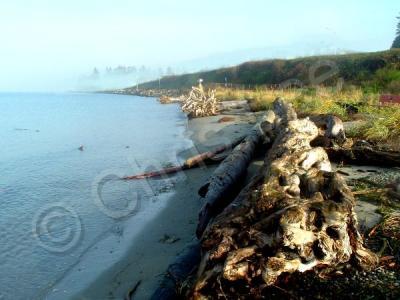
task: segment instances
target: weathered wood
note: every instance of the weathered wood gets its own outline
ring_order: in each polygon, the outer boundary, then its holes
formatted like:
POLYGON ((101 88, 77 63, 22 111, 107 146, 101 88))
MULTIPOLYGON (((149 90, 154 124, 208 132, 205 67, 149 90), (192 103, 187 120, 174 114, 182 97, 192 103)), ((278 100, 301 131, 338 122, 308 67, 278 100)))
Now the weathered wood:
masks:
MULTIPOLYGON (((262 140, 262 131, 259 124, 256 124, 245 138, 240 138, 231 143, 237 145, 232 152, 223 162, 213 175, 203 187, 198 191, 206 200, 206 204, 209 200, 211 205, 221 205, 221 209, 225 207, 229 202, 223 204, 221 203, 217 204, 218 200, 222 200, 219 196, 223 197, 229 195, 229 188, 220 181, 221 178, 216 178, 217 174, 227 178, 223 173, 228 170, 230 165, 234 169, 240 168, 236 179, 229 177, 229 182, 238 184, 238 180, 242 179, 248 166, 249 162, 254 154, 255 148, 262 140), (221 183, 221 191, 217 187, 217 182, 221 183), (234 166, 238 163, 239 167, 234 166), (217 181, 213 182, 215 178, 217 181)), ((190 245, 176 259, 169 267, 166 274, 151 299, 177 299, 181 296, 181 290, 184 290, 185 280, 199 264, 200 260, 200 242, 194 242, 190 245)), ((214 216, 215 209, 208 210, 209 206, 205 205, 203 208, 203 216, 214 216)), ((231 188, 233 186, 228 184, 231 188)))
POLYGON ((176 173, 185 170, 189 168, 184 164, 181 166, 177 166, 171 167, 156 171, 135 175, 122 177, 121 179, 124 180, 136 180, 150 178, 165 176, 165 175, 170 174, 176 173))
POLYGON ((329 147, 333 145, 342 145, 346 140, 345 130, 344 125, 341 119, 333 115, 315 115, 308 118, 314 122, 317 127, 319 128, 320 132, 319 136, 313 141, 312 145, 316 146, 320 146, 329 147))
POLYGON ((167 104, 178 103, 182 103, 184 101, 184 97, 174 97, 165 95, 161 95, 163 96, 160 96, 159 101, 162 104, 167 104))
MULTIPOLYGON (((199 195, 205 199, 205 203, 199 214, 199 221, 196 232, 197 237, 201 237, 210 220, 222 211, 232 200, 242 186, 240 183, 246 174, 247 168, 254 153, 256 146, 262 141, 266 144, 270 144, 274 137, 273 128, 284 127, 287 122, 296 118, 296 114, 291 105, 279 99, 273 103, 274 111, 269 111, 262 117, 261 122, 256 124, 251 131, 250 135, 233 152, 214 172, 208 180, 199 190, 199 195)), ((248 187, 243 190, 248 190, 248 187)))
POLYGON ((319 134, 318 128, 309 119, 298 119, 292 107, 279 99, 274 105, 275 121, 265 124, 265 128, 272 128, 274 143, 266 156, 265 162, 259 174, 228 207, 209 224, 202 237, 202 261, 191 291, 191 298, 196 299, 217 299, 221 295, 226 298, 240 298, 240 295, 261 295, 264 288, 269 285, 273 285, 282 273, 302 272, 312 270, 317 273, 328 272, 343 264, 355 264, 359 267, 367 269, 376 265, 377 257, 363 247, 363 240, 357 229, 357 222, 354 210, 355 202, 353 195, 342 177, 331 170, 331 166, 327 155, 323 148, 309 145, 319 134))
POLYGON ((245 139, 245 136, 241 136, 233 141, 232 143, 221 145, 214 149, 194 156, 188 159, 180 166, 175 166, 156 171, 149 172, 141 174, 130 176, 126 176, 121 179, 124 180, 133 180, 150 178, 163 176, 169 174, 175 173, 192 168, 197 167, 203 164, 207 165, 221 162, 221 160, 225 159, 225 155, 218 155, 237 146, 241 142, 245 139))
POLYGON ((330 147, 326 147, 325 149, 331 161, 340 162, 356 165, 372 165, 386 167, 400 167, 400 152, 394 151, 384 151, 377 149, 365 142, 357 143, 350 147, 349 148, 336 146, 330 147))
POLYGON ((344 126, 342 120, 339 118, 333 115, 329 115, 327 116, 326 125, 327 127, 325 132, 325 136, 329 138, 334 139, 337 141, 343 141, 346 139, 344 126))
POLYGON ((199 221, 196 232, 197 237, 201 237, 203 232, 211 218, 212 218, 222 211, 236 195, 240 190, 242 182, 246 174, 248 166, 256 150, 256 148, 262 140, 263 134, 258 122, 252 129, 245 139, 233 149, 233 150, 228 156, 218 167, 206 182, 199 190, 199 194, 204 200, 204 204, 199 214, 199 221))
POLYGON ((173 300, 180 299, 181 293, 181 289, 183 289, 187 279, 193 272, 200 261, 200 245, 198 241, 196 241, 191 244, 187 246, 181 254, 177 256, 176 260, 168 267, 167 271, 162 280, 158 288, 154 292, 151 298, 153 300, 157 300, 161 299, 166 300, 173 300))
POLYGON ((215 96, 215 90, 210 90, 206 93, 200 81, 198 87, 193 87, 187 99, 184 100, 182 104, 182 110, 187 113, 191 117, 200 117, 216 115, 218 106, 217 104, 217 100, 215 96))
POLYGON ((137 290, 141 284, 142 281, 140 280, 138 281, 137 281, 135 285, 127 292, 127 294, 124 299, 129 300, 135 299, 134 298, 134 296, 137 290))
POLYGON ((249 105, 247 100, 233 100, 229 101, 222 101, 218 102, 218 110, 221 111, 235 109, 241 109, 245 108, 246 109, 250 109, 249 105))
POLYGON ((372 165, 389 167, 400 166, 400 152, 396 151, 385 151, 373 146, 366 141, 359 140, 355 142, 351 139, 346 138, 343 122, 338 117, 331 115, 318 115, 309 117, 320 129, 320 134, 312 143, 313 146, 322 146, 328 154, 330 160, 336 162, 341 162, 356 165, 372 165))

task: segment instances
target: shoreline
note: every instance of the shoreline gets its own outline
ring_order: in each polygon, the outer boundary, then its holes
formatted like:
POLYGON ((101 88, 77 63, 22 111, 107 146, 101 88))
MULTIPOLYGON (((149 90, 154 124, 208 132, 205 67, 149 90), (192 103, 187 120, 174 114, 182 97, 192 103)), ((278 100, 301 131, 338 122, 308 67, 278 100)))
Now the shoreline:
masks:
MULTIPOLYGON (((163 209, 147 222, 125 251, 123 257, 107 269, 86 288, 73 297, 79 299, 95 298, 108 299, 124 299, 131 290, 135 288, 134 299, 149 299, 161 281, 168 267, 175 259, 195 238, 195 231, 198 213, 202 205, 197 194, 197 190, 212 173, 217 166, 209 166, 204 168, 192 169, 172 176, 176 181, 172 194, 168 198, 163 209)), ((256 120, 258 114, 241 109, 228 108, 227 112, 214 116, 187 120, 183 138, 191 140, 194 147, 181 152, 178 156, 182 159, 214 148, 217 144, 228 143, 251 129, 256 120), (218 122, 224 117, 233 118, 226 122, 218 122)), ((356 211, 363 227, 373 227, 380 219, 380 215, 375 213, 377 205, 358 200, 356 211)), ((262 164, 262 160, 254 159, 248 169, 248 180, 262 164)), ((347 172, 351 173, 353 166, 347 172)))
MULTIPOLYGON (((152 295, 168 266, 185 247, 185 245, 193 241, 198 213, 202 205, 197 194, 197 190, 212 173, 217 166, 210 166, 202 168, 193 169, 172 176, 176 181, 173 191, 169 197, 157 201, 166 201, 164 208, 146 223, 124 252, 123 256, 109 268, 105 270, 86 288, 76 294, 73 298, 84 299, 102 298, 117 299, 124 299, 127 292, 140 282, 135 293, 135 299, 147 299, 152 295)), ((217 144, 228 142, 242 135, 252 127, 256 116, 252 113, 240 115, 231 115, 234 121, 218 123, 222 115, 188 120, 184 136, 192 141, 193 147, 178 154, 180 158, 187 157, 199 152, 210 150, 217 144)))
POLYGON ((149 89, 145 88, 140 89, 133 87, 130 88, 116 89, 94 92, 96 93, 111 94, 124 95, 128 95, 144 97, 152 97, 156 98, 165 97, 177 98, 181 96, 183 94, 187 92, 187 90, 185 89, 163 89, 159 88, 149 89))
MULTIPOLYGON (((89 232, 93 227, 89 228, 84 217, 82 229, 91 242, 86 244, 77 251, 73 251, 63 254, 66 258, 70 257, 74 261, 65 270, 56 276, 34 295, 39 298, 54 299, 81 298, 79 293, 95 282, 110 267, 117 264, 129 249, 136 235, 145 229, 146 224, 156 216, 167 204, 168 198, 172 196, 174 182, 165 182, 158 180, 151 183, 149 187, 144 187, 144 195, 141 199, 139 213, 135 210, 129 218, 115 219, 106 216, 92 203, 93 192, 83 199, 95 206, 93 210, 106 218, 109 223, 93 235, 89 232)), ((151 108, 160 108, 162 114, 167 111, 172 111, 171 122, 166 120, 168 140, 164 143, 155 143, 169 149, 163 153, 158 151, 161 156, 151 155, 141 155, 130 147, 126 148, 124 143, 122 155, 117 162, 127 160, 134 156, 132 163, 119 169, 124 175, 142 171, 147 165, 140 165, 142 160, 156 166, 165 162, 173 162, 178 163, 176 154, 192 144, 185 136, 187 125, 187 117, 176 107, 162 108, 154 98, 150 100, 153 104, 146 101, 148 99, 142 99, 135 105, 150 107, 150 113, 154 114, 151 108), (134 157, 138 159, 136 163, 134 157)), ((136 188, 141 189, 141 184, 136 185, 133 181, 129 188, 134 193, 136 188)), ((150 128, 148 132, 153 136, 162 138, 159 127, 154 135, 150 128)), ((130 137, 135 135, 130 131, 126 134, 130 137)), ((130 140, 132 146, 137 140, 130 140)), ((106 99, 111 98, 105 95, 106 99)))

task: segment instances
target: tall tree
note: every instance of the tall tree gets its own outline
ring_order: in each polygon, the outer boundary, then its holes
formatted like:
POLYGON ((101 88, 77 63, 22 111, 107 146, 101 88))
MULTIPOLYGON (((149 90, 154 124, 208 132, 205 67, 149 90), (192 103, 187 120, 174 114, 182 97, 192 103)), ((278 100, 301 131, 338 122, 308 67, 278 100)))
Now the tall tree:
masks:
POLYGON ((397 25, 396 34, 396 36, 393 42, 392 47, 393 48, 400 48, 400 16, 396 18, 399 20, 399 21, 397 25))

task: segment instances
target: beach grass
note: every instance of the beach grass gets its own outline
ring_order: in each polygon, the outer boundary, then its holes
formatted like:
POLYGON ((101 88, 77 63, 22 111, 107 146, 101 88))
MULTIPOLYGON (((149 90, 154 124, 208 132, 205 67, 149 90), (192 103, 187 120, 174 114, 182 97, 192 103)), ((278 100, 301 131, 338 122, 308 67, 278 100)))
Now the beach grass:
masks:
POLYGON ((348 135, 354 137, 365 139, 370 141, 379 142, 398 143, 400 139, 400 106, 379 106, 379 93, 370 92, 358 87, 350 87, 340 90, 330 87, 305 88, 293 89, 260 89, 249 90, 218 87, 216 91, 216 96, 220 101, 235 100, 248 100, 250 107, 253 111, 260 111, 270 109, 273 102, 277 97, 281 97, 286 100, 292 102, 298 113, 304 116, 322 114, 332 114, 338 116, 344 121, 349 121, 360 120, 359 125, 354 126, 349 130, 348 135))

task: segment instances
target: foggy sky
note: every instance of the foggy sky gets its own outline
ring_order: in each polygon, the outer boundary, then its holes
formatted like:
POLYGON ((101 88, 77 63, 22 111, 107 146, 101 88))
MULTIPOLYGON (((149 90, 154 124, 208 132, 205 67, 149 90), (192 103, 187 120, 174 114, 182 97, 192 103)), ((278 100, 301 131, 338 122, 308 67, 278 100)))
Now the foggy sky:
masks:
POLYGON ((168 1, 155 0, 137 1, 116 0, 112 1, 88 0, 44 0, 32 1, 14 0, 0 3, 0 91, 43 91, 65 90, 73 88, 78 77, 96 67, 103 68, 107 66, 132 65, 167 66, 219 54, 248 49, 285 46, 302 48, 304 42, 317 53, 320 47, 358 51, 371 51, 389 49, 395 35, 396 17, 400 11, 399 0, 383 1, 332 1, 328 4, 324 1, 271 1, 259 0, 237 1, 217 0, 192 1, 188 0, 168 1))

